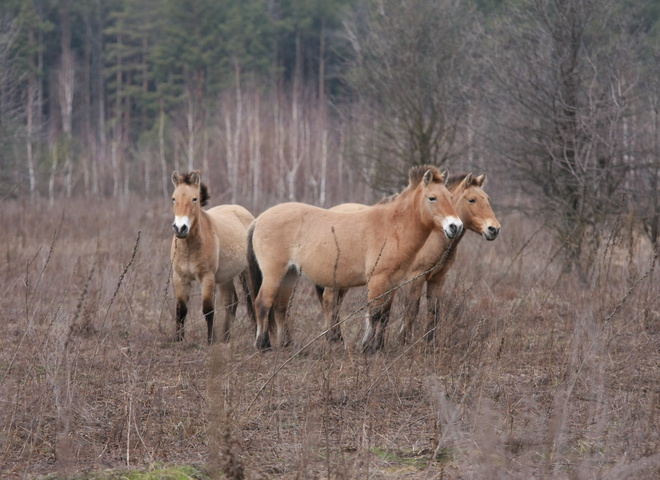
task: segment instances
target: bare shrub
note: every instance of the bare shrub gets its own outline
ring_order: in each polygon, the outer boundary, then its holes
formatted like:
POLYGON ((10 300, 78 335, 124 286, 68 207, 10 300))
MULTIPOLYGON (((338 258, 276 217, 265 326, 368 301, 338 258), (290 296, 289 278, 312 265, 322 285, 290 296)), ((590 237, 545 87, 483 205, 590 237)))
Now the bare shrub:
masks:
POLYGON ((647 239, 623 222, 607 228, 588 284, 564 268, 557 245, 531 219, 504 214, 505 233, 494 244, 467 237, 447 279, 436 341, 427 342, 423 323, 418 322, 410 346, 398 343, 400 307, 396 301, 383 353, 363 357, 357 347, 363 326, 364 294, 359 288, 348 293, 341 312, 345 345, 329 345, 324 340, 320 307, 308 282, 301 278, 290 312, 295 346, 258 354, 252 346, 253 326, 241 304, 230 344, 207 347, 202 314, 191 317, 189 335, 181 345, 170 342, 175 324, 168 249, 170 240, 168 207, 158 204, 78 203, 72 200, 59 203, 51 210, 38 204, 4 202, 0 217, 5 228, 0 231, 1 284, 4 333, 0 341, 0 468, 4 478, 29 478, 52 473, 62 478, 118 468, 148 468, 159 463, 195 465, 224 478, 618 478, 652 479, 660 473, 660 430, 657 347, 660 341, 660 287, 657 282, 656 257, 647 239))

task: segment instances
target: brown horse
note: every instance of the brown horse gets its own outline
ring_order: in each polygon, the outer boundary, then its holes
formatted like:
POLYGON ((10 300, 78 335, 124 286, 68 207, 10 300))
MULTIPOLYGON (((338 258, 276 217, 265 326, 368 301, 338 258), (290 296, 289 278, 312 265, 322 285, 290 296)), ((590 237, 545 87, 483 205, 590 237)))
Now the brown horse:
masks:
POLYGON ((251 300, 248 295, 246 271, 247 239, 247 230, 254 217, 243 207, 236 205, 222 205, 206 210, 202 209, 209 199, 208 189, 200 179, 200 172, 196 170, 186 174, 179 174, 175 171, 172 175, 172 181, 175 187, 172 198, 173 202, 174 218, 173 226, 174 234, 171 249, 171 259, 173 267, 173 281, 177 297, 176 312, 176 341, 182 341, 184 336, 184 325, 192 282, 197 279, 201 284, 202 293, 203 313, 207 322, 207 337, 209 344, 215 340, 214 327, 214 296, 215 284, 219 285, 220 298, 224 311, 221 339, 226 342, 229 338, 229 329, 235 317, 238 301, 233 279, 240 276, 246 294, 249 314, 254 318, 254 313, 251 300))
POLYGON ((400 282, 416 254, 432 232, 441 231, 450 239, 461 234, 462 224, 451 202, 451 196, 444 183, 446 175, 431 166, 417 166, 409 171, 409 185, 391 202, 367 207, 355 212, 337 212, 299 203, 286 203, 275 206, 262 213, 253 224, 248 235, 248 259, 252 293, 254 297, 257 320, 256 345, 258 349, 270 348, 269 330, 272 326, 270 318, 272 308, 280 345, 287 345, 291 340, 286 320, 286 311, 292 288, 298 274, 302 274, 318 285, 335 288, 348 288, 366 284, 368 288, 367 332, 362 343, 364 352, 374 352, 383 346, 383 331, 388 319, 392 288, 400 282))
MULTIPOLYGON (((475 177, 470 174, 454 176, 447 181, 447 186, 452 194, 452 202, 465 228, 462 233, 449 241, 444 235, 436 233, 430 235, 412 263, 407 276, 412 281, 401 287, 404 304, 404 320, 400 331, 403 344, 408 342, 414 321, 418 313, 423 287, 426 282, 427 307, 430 324, 436 325, 440 295, 446 274, 455 261, 458 244, 462 238, 465 230, 471 230, 481 235, 487 240, 491 241, 496 239, 500 231, 500 224, 491 208, 488 196, 482 188, 486 178, 485 174, 475 177)), ((338 341, 342 339, 341 332, 338 322, 338 311, 346 291, 342 289, 323 288, 317 285, 317 293, 322 304, 325 318, 326 338, 330 341, 338 341)), ((368 207, 358 204, 343 204, 330 209, 338 211, 356 211, 368 207)), ((389 197, 380 202, 390 202, 389 197)), ((434 332, 433 327, 428 330, 434 332)))

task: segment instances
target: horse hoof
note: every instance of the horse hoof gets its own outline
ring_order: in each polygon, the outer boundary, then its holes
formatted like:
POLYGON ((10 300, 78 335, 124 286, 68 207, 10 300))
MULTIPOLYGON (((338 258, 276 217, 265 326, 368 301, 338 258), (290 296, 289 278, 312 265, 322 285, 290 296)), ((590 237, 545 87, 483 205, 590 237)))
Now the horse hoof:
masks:
POLYGON ((257 350, 261 351, 265 351, 271 349, 271 344, 269 338, 266 336, 262 336, 258 337, 255 343, 257 350))

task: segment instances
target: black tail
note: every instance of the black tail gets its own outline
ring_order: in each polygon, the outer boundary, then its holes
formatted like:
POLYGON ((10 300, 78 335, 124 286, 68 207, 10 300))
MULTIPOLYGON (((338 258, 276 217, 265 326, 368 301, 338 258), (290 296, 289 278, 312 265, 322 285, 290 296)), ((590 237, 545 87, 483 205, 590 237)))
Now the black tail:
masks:
POLYGON ((252 304, 252 314, 254 319, 254 303, 261 287, 263 280, 263 276, 254 251, 253 242, 253 237, 255 225, 253 223, 249 226, 247 239, 248 243, 247 254, 247 260, 248 264, 247 268, 248 280, 249 294, 252 304))
POLYGON ((323 303, 323 296, 325 288, 324 287, 319 285, 315 285, 315 290, 318 298, 321 303, 322 305, 323 303))
POLYGON ((250 293, 249 280, 249 276, 246 268, 239 276, 240 280, 246 300, 246 304, 248 315, 253 324, 256 326, 256 316, 254 306, 254 299, 250 293))

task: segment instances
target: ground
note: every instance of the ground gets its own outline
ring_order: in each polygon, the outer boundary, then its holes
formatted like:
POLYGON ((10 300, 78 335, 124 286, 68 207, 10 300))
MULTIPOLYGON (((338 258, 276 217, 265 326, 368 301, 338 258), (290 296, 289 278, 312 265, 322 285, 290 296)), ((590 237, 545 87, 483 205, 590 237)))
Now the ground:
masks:
POLYGON ((198 289, 191 302, 184 343, 173 343, 175 321, 169 257, 170 213, 162 204, 79 202, 70 200, 48 207, 17 201, 4 201, 0 234, 3 335, 0 340, 0 470, 3 478, 82 478, 157 465, 191 465, 212 476, 261 479, 316 478, 434 479, 503 478, 619 478, 651 479, 660 477, 660 290, 652 251, 641 234, 612 232, 587 280, 566 270, 556 245, 531 221, 513 213, 500 215, 504 233, 493 243, 467 233, 447 282, 439 334, 434 343, 423 340, 421 323, 417 325, 412 345, 399 343, 400 307, 396 301, 383 352, 365 356, 357 348, 363 326, 363 289, 351 290, 342 310, 345 344, 328 344, 322 335, 322 315, 311 285, 301 278, 290 311, 294 346, 258 353, 253 346, 253 328, 242 302, 229 344, 207 345, 198 289))

